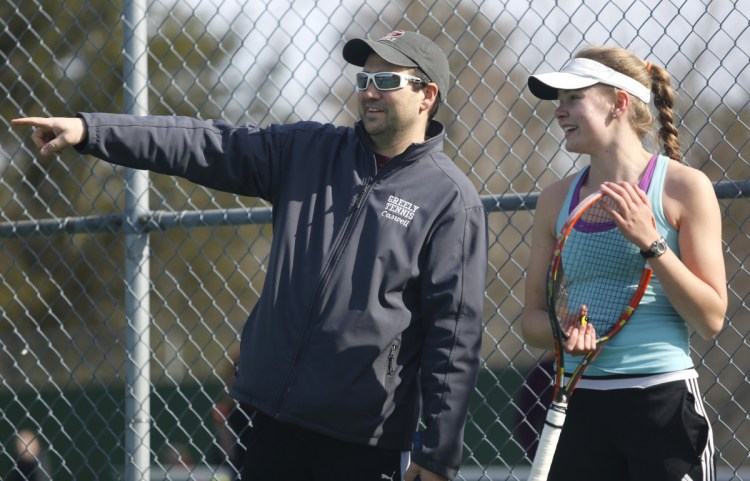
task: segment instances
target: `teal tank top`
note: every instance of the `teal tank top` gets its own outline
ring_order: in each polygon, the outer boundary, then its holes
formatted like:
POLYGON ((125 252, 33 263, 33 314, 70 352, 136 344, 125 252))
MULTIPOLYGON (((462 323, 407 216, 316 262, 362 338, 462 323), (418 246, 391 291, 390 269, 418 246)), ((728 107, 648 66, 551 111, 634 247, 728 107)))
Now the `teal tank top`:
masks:
MULTIPOLYGON (((586 371, 586 377, 596 377, 618 375, 639 375, 664 373, 693 368, 689 350, 689 332, 685 322, 672 307, 658 279, 653 276, 640 304, 629 321, 618 334, 605 344, 602 351, 586 371)), ((656 154, 649 163, 640 185, 647 193, 652 206, 658 232, 665 238, 670 249, 680 258, 678 233, 669 223, 664 215, 662 197, 669 158, 656 154)), ((557 232, 561 229, 570 212, 578 204, 580 187, 588 172, 587 166, 576 177, 567 195, 557 220, 557 232)), ((584 357, 565 354, 566 372, 572 372, 584 357)))

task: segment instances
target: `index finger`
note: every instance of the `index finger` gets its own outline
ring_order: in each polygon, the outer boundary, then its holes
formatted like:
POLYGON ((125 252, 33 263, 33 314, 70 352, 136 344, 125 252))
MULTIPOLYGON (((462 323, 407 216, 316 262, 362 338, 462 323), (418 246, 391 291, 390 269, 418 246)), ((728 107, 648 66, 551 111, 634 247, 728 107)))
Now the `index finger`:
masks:
POLYGON ((51 122, 49 119, 41 117, 26 117, 22 118, 11 119, 11 125, 42 127, 51 125, 51 122))

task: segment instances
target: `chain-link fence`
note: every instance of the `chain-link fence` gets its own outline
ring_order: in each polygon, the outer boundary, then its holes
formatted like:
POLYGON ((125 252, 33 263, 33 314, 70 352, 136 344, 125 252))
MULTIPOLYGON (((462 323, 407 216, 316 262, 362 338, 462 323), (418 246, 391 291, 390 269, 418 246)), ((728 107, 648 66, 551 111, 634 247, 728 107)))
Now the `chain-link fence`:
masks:
POLYGON ((33 115, 70 115, 82 110, 187 115, 264 125, 306 119, 350 125, 356 120, 352 68, 341 59, 342 43, 355 36, 378 37, 394 29, 417 30, 435 40, 449 55, 454 82, 437 117, 448 127, 447 151, 474 182, 490 213, 490 247, 482 370, 468 419, 462 480, 524 479, 528 449, 539 429, 548 379, 546 354, 523 345, 518 324, 535 198, 542 187, 582 166, 579 159, 560 149, 561 137, 548 102, 539 102, 524 88, 529 74, 559 67, 577 50, 587 44, 619 44, 668 69, 679 95, 677 109, 687 163, 704 171, 715 182, 721 205, 730 302, 724 331, 712 342, 693 337, 693 354, 713 424, 722 479, 750 479, 750 364, 748 291, 750 160, 750 21, 742 2, 727 0, 458 1, 244 0, 122 2, 118 0, 6 0, 0 4, 1 110, 5 133, 0 136, 0 426, 0 475, 4 480, 22 458, 17 448, 41 462, 41 479, 142 479, 128 470, 144 453, 153 479, 220 479, 227 474, 222 415, 216 413, 226 400, 226 383, 242 326, 261 289, 271 237, 268 204, 208 190, 159 174, 142 177, 70 152, 54 158, 37 156, 27 129, 10 128, 10 118, 33 115))

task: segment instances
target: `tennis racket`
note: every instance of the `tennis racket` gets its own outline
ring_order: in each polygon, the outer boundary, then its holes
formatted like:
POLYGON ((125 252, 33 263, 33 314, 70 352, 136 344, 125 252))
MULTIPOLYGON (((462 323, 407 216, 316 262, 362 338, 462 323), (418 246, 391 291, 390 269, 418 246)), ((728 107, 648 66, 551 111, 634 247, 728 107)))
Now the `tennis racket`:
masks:
POLYGON ((638 247, 624 237, 602 205, 608 203, 614 207, 613 201, 598 191, 582 200, 570 214, 557 237, 550 263, 547 282, 547 306, 554 339, 556 364, 553 399, 548 411, 528 480, 533 481, 546 481, 565 418, 569 398, 587 368, 600 352, 605 343, 621 330, 638 306, 652 276, 652 271, 641 255, 638 247), (562 342, 567 338, 565 331, 574 322, 592 323, 597 335, 597 347, 583 358, 566 382, 562 342))

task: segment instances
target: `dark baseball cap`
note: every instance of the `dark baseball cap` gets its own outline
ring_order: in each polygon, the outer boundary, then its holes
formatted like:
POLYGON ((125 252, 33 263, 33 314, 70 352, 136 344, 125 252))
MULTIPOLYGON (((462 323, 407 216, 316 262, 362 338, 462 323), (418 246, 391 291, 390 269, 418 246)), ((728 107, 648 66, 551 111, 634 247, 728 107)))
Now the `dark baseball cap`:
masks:
POLYGON ((417 67, 427 75, 431 81, 437 84, 440 102, 444 101, 448 88, 450 76, 448 59, 443 51, 430 39, 416 32, 398 30, 389 33, 376 41, 364 39, 352 39, 346 42, 343 49, 343 57, 348 63, 358 66, 364 66, 369 55, 375 53, 388 62, 403 67, 417 67))

